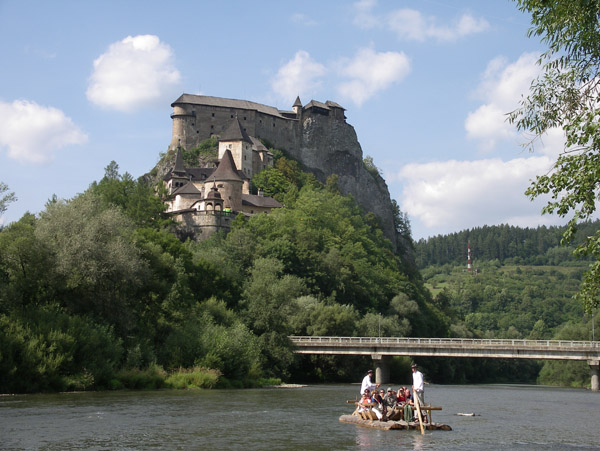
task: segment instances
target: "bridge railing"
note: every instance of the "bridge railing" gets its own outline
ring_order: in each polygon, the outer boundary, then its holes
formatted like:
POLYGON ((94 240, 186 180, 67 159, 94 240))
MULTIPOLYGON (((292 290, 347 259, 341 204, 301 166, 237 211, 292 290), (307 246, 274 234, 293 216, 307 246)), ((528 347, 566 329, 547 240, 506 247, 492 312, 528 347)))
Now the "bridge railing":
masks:
POLYGON ((494 346, 507 347, 505 346, 543 347, 556 348, 556 347, 579 348, 600 348, 600 342, 592 341, 552 340, 499 339, 479 339, 457 338, 424 338, 402 337, 337 337, 315 336, 290 336, 290 339, 297 344, 311 344, 315 345, 322 344, 373 345, 387 344, 392 345, 396 344, 401 345, 413 344, 422 345, 445 345, 486 346, 494 346))

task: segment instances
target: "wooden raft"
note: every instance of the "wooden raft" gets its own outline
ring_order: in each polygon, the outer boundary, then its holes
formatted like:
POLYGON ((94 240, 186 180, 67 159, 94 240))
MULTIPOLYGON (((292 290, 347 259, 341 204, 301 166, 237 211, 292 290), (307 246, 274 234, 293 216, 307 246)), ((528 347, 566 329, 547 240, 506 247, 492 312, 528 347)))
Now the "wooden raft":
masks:
MULTIPOLYGON (((355 415, 342 415, 339 419, 340 422, 354 424, 361 426, 385 430, 395 430, 399 429, 408 430, 416 430, 420 429, 418 421, 409 423, 402 420, 396 421, 363 420, 363 419, 355 415)), ((452 429, 449 425, 438 423, 424 423, 424 428, 428 430, 440 430, 451 431, 452 429)))

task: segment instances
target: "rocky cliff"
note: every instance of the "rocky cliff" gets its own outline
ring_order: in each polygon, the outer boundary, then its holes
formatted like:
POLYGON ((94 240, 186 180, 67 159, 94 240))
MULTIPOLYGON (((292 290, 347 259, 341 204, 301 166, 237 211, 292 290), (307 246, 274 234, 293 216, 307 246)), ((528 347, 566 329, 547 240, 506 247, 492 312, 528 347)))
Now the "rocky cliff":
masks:
POLYGON ((313 173, 321 182, 325 182, 328 176, 338 174, 338 185, 342 193, 352 195, 360 206, 367 211, 371 211, 378 217, 385 236, 396 246, 396 236, 392 203, 387 185, 382 177, 374 171, 368 171, 363 162, 363 154, 354 129, 348 122, 336 120, 328 116, 318 115, 313 115, 302 119, 300 126, 300 143, 296 149, 287 149, 288 153, 303 164, 305 169, 313 173))

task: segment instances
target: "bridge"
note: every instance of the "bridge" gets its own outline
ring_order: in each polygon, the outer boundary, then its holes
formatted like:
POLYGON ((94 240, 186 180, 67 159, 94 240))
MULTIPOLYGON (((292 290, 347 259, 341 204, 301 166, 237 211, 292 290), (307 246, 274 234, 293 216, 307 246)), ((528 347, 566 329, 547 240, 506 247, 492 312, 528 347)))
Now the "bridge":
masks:
POLYGON ((301 354, 342 355, 370 355, 376 365, 376 383, 385 383, 389 381, 389 364, 392 356, 460 357, 493 358, 512 358, 546 360, 567 360, 586 361, 591 369, 591 391, 600 391, 600 342, 590 341, 499 339, 430 338, 394 337, 330 337, 308 336, 290 336, 296 348, 295 352, 301 354))

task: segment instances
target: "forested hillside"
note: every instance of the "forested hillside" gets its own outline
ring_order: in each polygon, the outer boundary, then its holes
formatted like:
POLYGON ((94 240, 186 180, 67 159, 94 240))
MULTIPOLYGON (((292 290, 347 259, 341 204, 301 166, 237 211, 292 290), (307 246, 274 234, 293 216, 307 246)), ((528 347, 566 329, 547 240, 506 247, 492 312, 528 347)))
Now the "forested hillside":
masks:
MULTIPOLYGON (((506 226, 480 228, 421 241, 415 245, 420 265, 427 261, 439 261, 443 264, 431 264, 422 269, 423 278, 432 295, 435 306, 443 312, 454 337, 592 340, 600 322, 594 316, 584 314, 583 305, 573 297, 580 287, 583 276, 592 262, 572 257, 574 246, 560 246, 560 238, 564 229, 555 227, 530 229, 506 226), (472 259, 472 272, 467 271, 467 242, 471 243, 472 259)), ((586 362, 539 361, 513 362, 497 370, 496 376, 503 374, 510 380, 509 372, 525 375, 541 383, 584 387, 589 385, 590 373, 586 362)), ((594 233, 600 224, 596 222, 581 224, 576 240, 594 233)), ((466 371, 465 380, 482 376, 478 371, 466 371)))
POLYGON ((457 265, 467 264, 467 246, 470 242, 472 260, 484 261, 497 260, 501 263, 523 264, 530 265, 558 265, 577 260, 573 255, 573 251, 586 237, 591 236, 600 229, 600 220, 592 221, 578 224, 578 230, 572 242, 561 246, 561 238, 567 227, 551 227, 541 226, 537 228, 524 228, 506 225, 479 227, 446 235, 440 235, 426 239, 421 239, 415 243, 416 263, 421 268, 431 265, 442 265, 450 263, 457 265))
POLYGON ((372 214, 364 214, 351 197, 339 195, 334 177, 325 186, 299 169, 298 164, 280 154, 275 167, 253 182, 283 201, 287 207, 249 218, 237 217, 228 236, 216 235, 204 242, 178 241, 173 233, 175 225, 163 212, 163 204, 152 186, 119 172, 116 162, 108 165, 104 179, 91 184, 87 191, 69 200, 51 199, 39 216, 29 214, 0 230, 0 393, 154 386, 250 386, 270 378, 289 380, 358 380, 369 359, 303 358, 294 355, 287 335, 340 335, 443 336, 448 332, 411 262, 395 252, 372 214))

